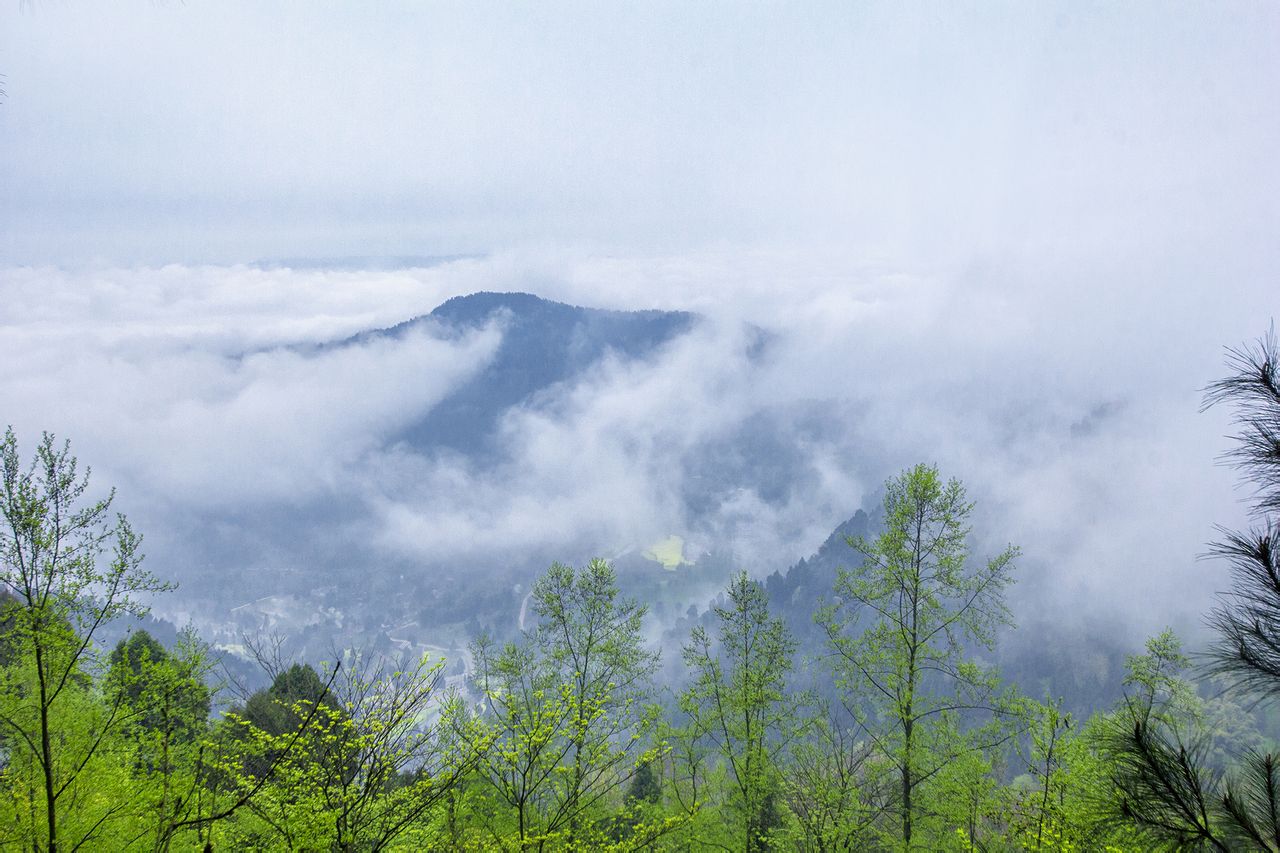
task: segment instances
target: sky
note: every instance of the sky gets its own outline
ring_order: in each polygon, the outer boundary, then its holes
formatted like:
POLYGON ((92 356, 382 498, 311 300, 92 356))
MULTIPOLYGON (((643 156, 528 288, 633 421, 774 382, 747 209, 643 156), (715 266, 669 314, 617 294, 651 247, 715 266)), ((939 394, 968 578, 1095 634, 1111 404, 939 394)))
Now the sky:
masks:
POLYGON ((1227 411, 1198 412, 1201 387, 1223 373, 1223 348, 1264 333, 1275 311, 1280 255, 1280 7, 1270 3, 463 3, 9 2, 0 7, 0 399, 25 442, 45 428, 64 436, 153 528, 150 541, 167 560, 181 559, 164 530, 261 506, 311 506, 343 496, 367 511, 359 533, 387 554, 431 550, 470 559, 476 538, 544 545, 584 530, 605 541, 641 539, 680 527, 678 462, 754 415, 782 418, 807 465, 806 487, 782 508, 745 493, 720 513, 755 569, 784 566, 810 551, 899 467, 929 459, 965 481, 980 502, 982 543, 1017 542, 1057 596, 1129 600, 1142 627, 1196 617, 1225 583, 1220 567, 1195 561, 1217 524, 1245 524, 1244 495, 1214 458, 1226 448, 1227 411), (502 328, 449 342, 425 336, 307 359, 290 345, 335 339, 428 312, 447 297, 478 290, 523 290, 585 306, 697 310, 712 322, 646 366, 607 365, 567 389, 557 418, 516 413, 505 426, 516 462, 495 475, 443 460, 406 458, 385 439, 485 364, 502 328), (768 328, 780 342, 763 366, 743 358, 744 325, 768 328), (840 425, 815 432, 800 422, 815 413, 840 425))

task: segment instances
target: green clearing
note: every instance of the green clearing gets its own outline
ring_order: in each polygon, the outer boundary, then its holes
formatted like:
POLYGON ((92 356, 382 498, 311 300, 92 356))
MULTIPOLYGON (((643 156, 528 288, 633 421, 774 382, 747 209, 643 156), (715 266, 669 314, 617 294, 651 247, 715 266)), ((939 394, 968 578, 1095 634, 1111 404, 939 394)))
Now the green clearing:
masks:
POLYGON ((667 570, 672 571, 685 562, 684 557, 684 539, 677 535, 671 535, 652 545, 642 553, 644 557, 659 563, 667 570))

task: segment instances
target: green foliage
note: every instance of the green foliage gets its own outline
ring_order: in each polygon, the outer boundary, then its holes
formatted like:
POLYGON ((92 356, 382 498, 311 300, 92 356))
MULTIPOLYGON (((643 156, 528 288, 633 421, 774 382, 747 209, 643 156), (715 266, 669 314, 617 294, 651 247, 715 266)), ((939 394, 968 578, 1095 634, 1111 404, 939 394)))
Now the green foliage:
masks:
POLYGON ((121 731, 119 709, 105 702, 88 677, 74 677, 59 691, 56 702, 40 707, 40 678, 34 655, 27 652, 0 669, 0 718, 6 722, 6 760, 0 773, 0 844, 20 849, 52 850, 54 843, 100 847, 120 845, 129 834, 135 813, 129 797, 133 790, 128 768, 133 764, 133 754, 121 731), (45 787, 46 777, 55 783, 52 821, 45 787), (51 749, 45 754, 38 738, 43 725, 50 733, 51 749), (56 829, 50 842, 50 825, 56 829))
MULTIPOLYGON (((1126 704, 1107 720, 1103 742, 1111 762, 1110 775, 1116 794, 1106 810, 1114 826, 1130 825, 1149 844, 1170 847, 1198 846, 1224 850, 1240 847, 1280 851, 1275 815, 1280 807, 1274 756, 1260 752, 1230 720, 1237 708, 1220 703, 1210 708, 1176 674, 1187 662, 1168 633, 1150 642, 1147 655, 1131 663, 1126 704), (1233 772, 1225 771, 1227 752, 1215 747, 1215 735, 1233 735, 1241 759, 1233 772)), ((1280 691, 1280 561, 1275 544, 1279 528, 1273 514, 1280 506, 1280 362, 1273 332, 1252 346, 1229 350, 1230 375, 1211 384, 1205 394, 1205 406, 1226 402, 1236 405, 1235 421, 1239 429, 1228 457, 1256 489, 1253 510, 1263 521, 1261 528, 1244 532, 1226 531, 1212 553, 1228 559, 1233 585, 1208 620, 1221 637, 1211 652, 1212 669, 1234 693, 1274 698, 1280 691)))
POLYGON ((660 801, 662 793, 661 781, 653 760, 643 760, 638 765, 627 791, 627 803, 642 803, 655 804, 660 801))
POLYGON ((853 730, 828 717, 817 719, 805 738, 794 743, 782 772, 785 802, 793 818, 784 839, 790 847, 809 853, 862 850, 871 847, 877 837, 876 822, 890 804, 889 776, 883 763, 877 761, 872 746, 866 742, 855 740, 853 730))
POLYGON ((643 646, 641 632, 645 608, 632 601, 620 599, 613 570, 604 560, 592 560, 582 571, 556 563, 534 586, 531 605, 537 624, 521 643, 509 643, 498 650, 484 637, 473 645, 478 685, 485 699, 483 714, 460 725, 457 735, 476 752, 481 781, 468 806, 484 827, 485 844, 503 849, 595 849, 611 843, 622 825, 633 842, 668 831, 666 821, 645 822, 639 803, 629 807, 616 801, 632 778, 662 754, 661 747, 648 744, 660 711, 645 702, 658 657, 643 646))
POLYGON ((1266 821, 1252 810, 1258 803, 1257 794, 1266 791, 1271 769, 1264 755, 1246 751, 1246 762, 1231 775, 1214 757, 1224 755, 1223 735, 1238 741, 1234 749, 1260 739, 1243 717, 1223 726, 1221 717, 1233 714, 1234 705, 1221 699, 1203 700, 1183 674, 1189 663, 1175 635, 1167 631, 1147 641, 1147 654, 1132 657, 1127 661, 1126 697, 1116 710, 1091 722, 1109 786, 1106 795, 1095 798, 1096 813, 1110 832, 1133 838, 1144 847, 1235 849, 1242 839, 1251 839, 1245 846, 1276 850, 1275 841, 1260 841, 1258 826, 1266 821))
POLYGON ((154 849, 165 849, 187 833, 179 833, 175 825, 197 813, 204 783, 199 770, 202 745, 207 731, 212 695, 203 680, 211 666, 207 650, 189 630, 182 633, 172 653, 143 630, 120 642, 110 657, 110 667, 103 682, 105 692, 113 703, 118 702, 128 713, 124 734, 134 749, 133 780, 136 811, 135 824, 154 849))
MULTIPOLYGON (((132 632, 105 656, 96 648, 101 626, 165 586, 140 569, 139 538, 122 518, 107 518, 111 498, 91 503, 73 457, 46 435, 29 466, 21 466, 11 430, 0 447, 0 848, 31 850, 606 850, 1013 850, 1108 851, 1160 849, 1280 850, 1280 770, 1242 702, 1270 676, 1264 650, 1278 635, 1259 579, 1278 575, 1268 533, 1228 540, 1243 580, 1216 619, 1225 639, 1216 670, 1231 690, 1204 697, 1176 636, 1166 630, 1126 662, 1123 703, 1086 719, 1065 712, 1062 701, 1021 699, 978 659, 1010 619, 1004 601, 1016 548, 975 566, 968 552, 970 504, 960 484, 919 465, 887 484, 884 532, 872 541, 849 537, 863 563, 838 575, 830 604, 817 613, 841 701, 832 709, 789 687, 797 644, 758 583, 738 573, 705 623, 695 625, 681 655, 690 679, 663 715, 651 688, 659 657, 643 642, 645 607, 620 596, 613 568, 598 559, 579 570, 556 563, 535 583, 530 599, 532 626, 518 641, 498 645, 482 636, 472 646, 473 693, 445 691, 443 660, 400 661, 348 653, 331 669, 270 663, 272 682, 211 726, 210 651, 189 631, 168 649, 145 631, 132 632)), ((1242 382, 1256 405, 1271 406, 1267 361, 1242 382)), ((1255 476, 1268 459, 1254 442, 1247 460, 1255 476)))
POLYGON ((1146 641, 1146 654, 1130 656, 1125 660, 1126 674, 1122 683, 1130 691, 1131 703, 1154 715, 1172 721, 1182 717, 1198 719, 1202 716, 1202 703, 1193 686, 1182 674, 1190 665, 1190 659, 1183 653, 1180 641, 1170 628, 1146 641))
POLYGON ((279 674, 260 702, 248 701, 244 712, 227 716, 237 749, 225 754, 217 767, 231 796, 246 798, 246 808, 224 831, 237 846, 264 845, 289 849, 382 850, 413 837, 423 844, 432 837, 431 817, 450 790, 475 762, 468 749, 447 737, 438 713, 431 724, 432 703, 439 698, 443 661, 423 659, 412 665, 366 664, 354 655, 340 680, 324 683, 310 666, 293 666, 279 674))
POLYGON ((682 656, 694 679, 678 703, 690 723, 680 734, 684 744, 679 752, 684 802, 689 811, 708 806, 725 819, 735 848, 750 851, 768 849, 770 833, 782 827, 779 803, 784 788, 779 762, 789 745, 804 731, 805 723, 800 713, 806 697, 787 692, 786 678, 792 669, 795 643, 781 620, 770 615, 762 586, 740 573, 729 583, 727 604, 714 610, 719 625, 715 641, 701 625, 695 628, 682 656), (728 790, 724 802, 714 798, 716 774, 722 774, 728 790))
POLYGON ((941 793, 930 791, 944 771, 956 772, 957 763, 1009 741, 1017 716, 1013 696, 1003 694, 997 674, 966 657, 969 648, 993 647, 996 628, 1011 621, 1003 596, 1018 549, 1011 547, 978 567, 968 562, 968 519, 973 507, 958 480, 942 481, 936 468, 920 464, 887 484, 884 532, 874 541, 851 537, 848 543, 864 557, 858 569, 840 571, 835 587, 836 602, 816 615, 826 632, 832 669, 854 720, 898 778, 898 842, 904 849, 941 844, 937 829, 922 839, 917 832, 922 815, 942 813, 941 793))
POLYGON ((109 668, 105 681, 106 693, 114 700, 119 700, 132 711, 129 720, 135 738, 151 737, 159 740, 161 749, 170 743, 189 745, 196 743, 206 730, 211 707, 211 693, 204 680, 211 666, 205 649, 191 631, 180 634, 177 653, 172 655, 146 631, 137 631, 119 642, 109 659, 109 668))
POLYGON ((324 704, 336 710, 338 701, 312 665, 295 663, 276 675, 269 688, 255 692, 245 703, 244 708, 236 713, 256 728, 273 735, 284 734, 296 730, 315 704, 324 704))
POLYGON ((1029 730, 1031 751, 1029 769, 1032 783, 1020 799, 1018 813, 1027 848, 1033 850, 1060 849, 1066 840, 1064 831, 1066 804, 1068 793, 1067 748, 1074 726, 1072 715, 1063 711, 1061 702, 1051 700, 1044 703, 1026 700, 1026 712, 1030 722, 1029 730))
POLYGON ((1072 714, 1064 712, 1060 701, 1024 701, 1029 730, 1028 774, 1014 781, 1010 793, 1012 799, 1006 838, 1015 848, 1036 851, 1112 851, 1145 849, 1138 837, 1127 825, 1112 823, 1107 816, 1116 796, 1112 781, 1113 765, 1104 745, 1108 722, 1105 715, 1095 715, 1082 722, 1072 714))
POLYGON ((67 443, 58 446, 51 434, 44 434, 29 465, 21 464, 16 436, 9 428, 0 442, 0 585, 8 594, 3 615, 7 686, 0 721, 11 757, 6 772, 10 789, 25 785, 24 845, 53 852, 94 843, 128 808, 118 803, 104 803, 97 781, 102 757, 118 749, 117 737, 129 716, 120 695, 105 703, 93 688, 94 640, 103 625, 121 614, 146 612, 140 596, 168 588, 141 568, 140 539, 123 516, 109 517, 113 495, 96 501, 87 500, 88 473, 81 474, 67 443), (29 774, 19 781, 12 776, 21 767, 29 774))

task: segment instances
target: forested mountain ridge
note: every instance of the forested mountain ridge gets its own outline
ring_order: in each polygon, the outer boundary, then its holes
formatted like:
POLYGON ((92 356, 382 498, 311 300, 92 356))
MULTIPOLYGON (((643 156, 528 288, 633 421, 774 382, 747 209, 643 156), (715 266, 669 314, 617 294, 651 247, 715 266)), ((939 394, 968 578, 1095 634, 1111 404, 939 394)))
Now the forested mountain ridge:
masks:
POLYGON ((550 390, 577 377, 611 355, 623 360, 641 360, 653 356, 659 348, 692 329, 700 318, 688 312, 651 310, 617 311, 568 305, 521 292, 479 292, 449 299, 428 313, 388 328, 363 332, 337 345, 358 345, 428 327, 434 334, 457 335, 497 322, 503 331, 497 351, 479 373, 453 391, 399 436, 419 451, 454 450, 479 461, 496 449, 491 439, 501 415, 516 406, 536 407, 550 390))
MULTIPOLYGON (((465 562, 387 549, 373 554, 361 538, 380 526, 386 504, 405 500, 405 492, 375 483, 364 489, 329 488, 318 501, 275 501, 246 511, 233 503, 212 523, 208 512, 195 519, 181 546, 187 563, 208 567, 180 578, 185 590, 196 590, 203 600, 198 616, 226 642, 255 623, 299 637, 337 630, 333 614, 341 610, 343 628, 378 633, 378 621, 388 617, 403 625, 440 602, 438 615, 506 623, 508 609, 485 607, 529 577, 551 557, 486 550, 485 540, 477 536, 465 562), (395 586, 404 611, 389 617, 381 595, 395 586)), ((379 362, 360 357, 370 346, 401 351, 425 342, 454 346, 475 360, 474 369, 449 385, 443 397, 407 407, 391 423, 360 435, 366 457, 395 457, 399 471, 407 460, 427 470, 438 464, 473 480, 503 479, 502 466, 520 466, 519 452, 500 434, 504 419, 535 411, 550 414, 581 383, 611 365, 638 366, 656 358, 703 322, 699 315, 678 311, 619 311, 569 305, 521 292, 479 292, 450 298, 428 312, 387 327, 373 328, 317 345, 293 347, 290 352, 323 382, 334 368, 368 371, 379 362), (493 331, 494 351, 478 353, 466 349, 466 338, 493 331)), ((434 378, 406 372, 389 377, 369 377, 368 385, 418 386, 434 378)), ((584 545, 583 542, 556 541, 556 553, 584 545)), ((594 552, 619 547, 611 541, 590 543, 594 552)), ((425 512, 418 503, 410 511, 425 512)))
POLYGON ((848 567, 858 556, 846 542, 849 537, 866 536, 870 534, 872 519, 866 511, 859 509, 855 514, 837 527, 812 556, 801 559, 783 573, 775 571, 765 579, 764 585, 773 609, 783 617, 803 648, 820 643, 819 630, 812 617, 820 600, 829 597, 840 568, 848 567))

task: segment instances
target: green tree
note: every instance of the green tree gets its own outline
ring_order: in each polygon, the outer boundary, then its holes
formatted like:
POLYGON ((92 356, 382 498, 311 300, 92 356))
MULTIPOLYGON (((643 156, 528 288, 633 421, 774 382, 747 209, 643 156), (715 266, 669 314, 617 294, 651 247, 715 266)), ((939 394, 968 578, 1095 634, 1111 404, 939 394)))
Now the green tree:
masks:
POLYGON ((279 664, 264 665, 272 680, 270 685, 249 695, 242 705, 233 706, 220 727, 218 734, 219 744, 231 754, 239 755, 241 777, 257 780, 265 780, 284 756, 283 748, 297 737, 300 748, 304 748, 305 721, 315 719, 321 708, 338 713, 343 712, 332 687, 338 675, 335 671, 327 682, 310 664, 293 662, 287 666, 279 664), (267 743, 272 744, 270 749, 257 748, 267 743), (253 741, 256 748, 250 748, 247 741, 253 741), (259 734, 270 737, 264 740, 259 734))
POLYGON ((1031 755, 1028 768, 1035 785, 1023 799, 1020 816, 1025 823, 1024 834, 1026 845, 1030 850, 1059 849, 1064 841, 1062 830, 1066 793, 1066 747, 1073 728, 1073 716, 1063 710, 1062 702, 1051 700, 1041 703, 1028 700, 1027 712, 1032 721, 1030 732, 1031 755))
MULTIPOLYGON (((507 643, 499 650, 483 637, 473 645, 478 685, 485 698, 485 714, 463 734, 477 744, 481 772, 493 794, 514 813, 514 847, 540 850, 548 845, 587 849, 599 841, 611 801, 658 751, 646 743, 657 719, 657 709, 645 703, 658 655, 644 647, 641 633, 646 609, 632 600, 620 599, 615 574, 606 561, 596 559, 580 570, 557 563, 533 586, 531 607, 536 623, 520 643, 507 643)), ((507 845, 507 830, 497 823, 489 827, 495 842, 507 845)))
MULTIPOLYGON (((1280 851, 1280 760, 1273 754, 1247 749, 1232 772, 1224 773, 1216 760, 1211 735, 1197 717, 1169 712, 1177 704, 1149 691, 1131 697, 1107 733, 1113 784, 1120 793, 1117 819, 1130 822, 1147 842, 1171 846, 1195 844, 1221 850, 1239 847, 1280 851)), ((1226 457, 1255 489, 1252 510, 1259 524, 1247 531, 1225 531, 1210 552, 1229 561, 1231 588, 1208 618, 1219 638, 1210 651, 1209 672, 1222 678, 1230 689, 1246 697, 1272 699, 1280 694, 1280 547, 1280 521, 1275 517, 1280 508, 1280 353, 1273 330, 1254 344, 1228 350, 1229 375, 1207 386, 1203 407, 1226 403, 1234 406, 1235 444, 1226 457)))
POLYGON ((817 719, 808 736, 794 744, 783 770, 785 798, 795 823, 791 841, 794 848, 805 853, 850 853, 875 846, 874 826, 889 804, 887 776, 874 760, 874 750, 868 742, 855 739, 853 730, 828 714, 817 719))
POLYGON ((640 762, 628 788, 626 800, 630 803, 643 803, 656 804, 661 800, 662 790, 660 777, 657 771, 653 759, 640 762))
POLYGON ((1113 767, 1106 741, 1114 716, 1106 711, 1095 713, 1082 722, 1073 714, 1064 711, 1061 700, 1043 701, 1025 700, 1025 712, 1029 727, 1027 772, 1013 781, 1006 839, 1015 849, 1108 853, 1108 851, 1146 849, 1127 821, 1113 821, 1117 791, 1113 784, 1113 767))
POLYGON ((644 646, 641 632, 647 608, 630 599, 620 599, 615 574, 606 561, 596 559, 580 572, 557 563, 533 586, 533 610, 538 620, 534 633, 536 643, 568 681, 569 742, 571 767, 565 786, 565 806, 570 815, 571 840, 580 823, 585 799, 598 800, 638 772, 634 748, 618 749, 621 744, 632 745, 640 733, 651 728, 655 713, 642 705, 650 690, 649 681, 658 666, 658 655, 644 646))
POLYGON ((692 683, 680 696, 680 710, 689 718, 684 757, 687 808, 700 806, 698 791, 707 787, 698 777, 706 771, 697 745, 707 745, 727 778, 729 793, 726 812, 733 816, 734 836, 728 847, 752 853, 769 847, 769 833, 780 825, 779 807, 782 793, 781 756, 806 727, 801 712, 808 698, 788 692, 786 680, 792 669, 796 644, 782 620, 771 616, 763 586, 739 572, 727 588, 728 602, 713 609, 718 622, 715 639, 700 625, 694 628, 689 643, 683 648, 683 657, 692 674, 692 683))
MULTIPOLYGON (((92 849, 118 849, 127 847, 143 806, 133 799, 138 790, 133 771, 135 753, 120 726, 123 710, 108 703, 88 678, 76 677, 61 692, 56 703, 48 709, 48 725, 54 745, 54 780, 71 780, 67 786, 57 791, 57 839, 64 850, 79 844, 92 849)), ((20 738, 5 736, 0 764, 0 849, 47 850, 47 815, 41 754, 20 738)), ((39 694, 33 657, 25 655, 0 670, 0 716, 30 727, 36 723, 32 699, 39 694)))
POLYGON ((298 713, 297 706, 308 708, 319 703, 336 710, 340 708, 337 697, 332 691, 331 687, 309 663, 294 663, 275 674, 269 687, 251 694, 242 708, 233 709, 234 713, 256 728, 274 735, 284 734, 296 730, 307 712, 298 713))
POLYGON ((114 697, 117 693, 134 713, 129 724, 140 732, 161 736, 165 741, 188 744, 196 742, 205 732, 212 702, 211 692, 203 680, 210 667, 206 652, 192 632, 186 631, 179 637, 178 654, 172 654, 146 630, 138 630, 120 641, 110 655, 106 683, 106 693, 114 697))
MULTIPOLYGON (((265 732, 246 720, 241 709, 232 710, 198 747, 187 796, 175 798, 173 812, 161 821, 154 850, 167 852, 175 842, 194 833, 199 846, 206 851, 213 849, 215 829, 226 823, 230 837, 243 842, 242 827, 251 822, 251 815, 264 812, 257 798, 269 798, 268 786, 280 782, 288 763, 305 763, 319 754, 309 736, 333 713, 339 713, 331 700, 331 689, 342 668, 338 663, 327 681, 315 689, 306 673, 301 676, 302 691, 309 697, 294 702, 286 719, 297 720, 295 730, 276 736, 265 732)), ((259 837, 248 844, 240 843, 240 847, 258 847, 259 837)), ((278 681, 287 673, 277 672, 278 681)))
POLYGON ((1253 346, 1229 350, 1228 364, 1234 373, 1208 386, 1205 397, 1205 407, 1221 403, 1235 404, 1234 420, 1239 430, 1226 457, 1255 489, 1252 511, 1260 524, 1247 532, 1222 530, 1223 538, 1210 552, 1227 560, 1231 571, 1232 587, 1209 618, 1221 638, 1213 650, 1213 671, 1229 679, 1240 690, 1267 697, 1280 695, 1280 576, 1280 353, 1273 330, 1253 346))
POLYGON ((6 647, 19 659, 20 672, 0 715, 10 748, 25 754, 38 774, 38 795, 32 799, 30 848, 52 852, 88 845, 122 809, 119 804, 101 805, 83 789, 88 773, 128 718, 121 694, 96 713, 79 715, 80 736, 70 739, 54 729, 62 709, 94 698, 88 686, 95 663, 95 639, 104 625, 121 614, 145 614, 144 596, 169 588, 141 568, 140 539, 122 515, 109 515, 114 492, 96 502, 86 498, 90 472, 81 473, 67 442, 59 446, 52 435, 44 434, 29 465, 21 463, 17 439, 10 427, 0 442, 0 584, 11 596, 5 611, 6 647), (75 809, 76 834, 64 833, 71 810, 75 809), (85 820, 89 808, 102 808, 100 820, 85 820))
POLYGON ((918 465, 887 484, 884 532, 873 542, 856 536, 847 542, 864 557, 858 569, 840 571, 834 588, 835 601, 816 615, 826 632, 835 679, 846 696, 846 707, 898 778, 899 843, 908 850, 921 845, 915 827, 931 805, 921 801, 922 789, 951 764, 971 753, 993 748, 1009 739, 1014 710, 995 673, 967 657, 973 648, 992 649, 997 628, 1011 621, 1003 596, 1018 550, 1011 546, 979 566, 969 564, 969 517, 973 508, 958 480, 943 482, 934 466, 918 465))
POLYGON ((1209 766, 1210 737, 1203 724, 1203 703, 1183 673, 1190 663, 1174 633, 1168 630, 1148 640, 1145 655, 1132 656, 1126 661, 1125 696, 1117 710, 1100 719, 1099 735, 1111 785, 1111 795, 1101 802, 1101 810, 1113 828, 1134 827, 1139 838, 1148 845, 1195 846, 1221 850, 1230 849, 1218 819, 1217 800, 1223 777, 1209 766))
POLYGON ((244 753, 258 761, 229 760, 221 768, 234 791, 253 792, 245 809, 227 829, 228 837, 240 847, 264 844, 292 849, 326 849, 336 851, 379 851, 401 842, 419 849, 432 846, 431 822, 435 808, 474 763, 474 756, 441 735, 445 725, 431 707, 440 697, 443 661, 402 664, 382 658, 366 663, 361 655, 351 654, 342 670, 344 678, 325 684, 310 666, 293 666, 279 674, 267 695, 270 704, 247 702, 244 714, 230 717, 244 753), (288 713, 257 714, 257 723, 250 715, 251 706, 262 712, 269 706, 288 713), (258 767, 267 767, 265 778, 254 774, 258 767))
POLYGON ((167 850, 173 840, 175 824, 197 815, 206 783, 200 771, 202 745, 208 729, 212 695, 203 680, 211 666, 206 649, 189 630, 182 633, 172 653, 143 629, 120 641, 111 655, 103 690, 113 703, 120 702, 129 712, 123 734, 134 750, 132 795, 137 813, 133 819, 139 842, 147 837, 153 850, 167 850))
POLYGON ((976 750, 963 751, 938 771, 928 784, 929 798, 928 808, 922 809, 917 827, 918 839, 928 839, 929 850, 954 850, 969 853, 989 849, 1002 841, 1011 818, 1013 792, 999 783, 1003 773, 1003 755, 996 751, 976 750))

